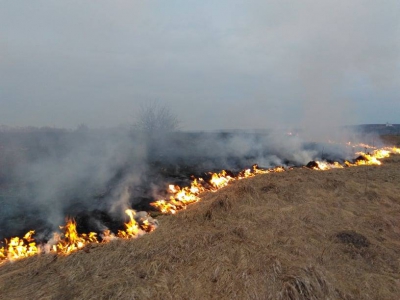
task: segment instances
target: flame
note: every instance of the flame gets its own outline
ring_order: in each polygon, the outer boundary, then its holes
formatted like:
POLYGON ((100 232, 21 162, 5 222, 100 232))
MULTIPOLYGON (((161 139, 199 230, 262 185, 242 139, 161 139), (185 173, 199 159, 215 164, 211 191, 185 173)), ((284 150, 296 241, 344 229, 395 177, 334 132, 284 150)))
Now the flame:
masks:
POLYGON ((150 204, 157 209, 162 213, 167 214, 175 214, 177 211, 185 209, 190 204, 200 201, 199 194, 206 191, 214 192, 228 185, 234 181, 256 176, 257 175, 278 172, 283 172, 286 170, 282 167, 278 167, 269 170, 259 169, 257 164, 254 164, 251 169, 246 169, 238 173, 238 176, 233 177, 223 170, 219 173, 208 173, 211 175, 211 179, 207 182, 202 178, 194 179, 192 182, 190 187, 184 187, 182 188, 178 186, 170 185, 168 191, 170 195, 169 200, 161 199, 150 204))
POLYGON ((400 154, 400 148, 392 147, 385 147, 384 149, 388 151, 393 154, 400 154))
POLYGON ((107 243, 113 240, 117 239, 117 237, 108 229, 106 229, 106 231, 105 229, 101 235, 102 241, 103 243, 107 243))
POLYGON ((67 222, 65 226, 60 226, 60 229, 64 230, 63 234, 54 233, 53 239, 56 243, 52 248, 53 251, 57 253, 67 255, 73 252, 83 248, 87 245, 91 243, 98 243, 97 235, 94 231, 87 234, 78 234, 76 227, 76 223, 74 219, 67 219, 67 222))
POLYGON ((146 220, 143 220, 141 227, 142 227, 144 231, 149 232, 151 232, 155 230, 156 228, 156 226, 155 226, 148 221, 148 219, 144 219, 146 220))
POLYGON ((321 170, 321 171, 333 169, 340 168, 344 168, 339 162, 335 162, 331 163, 324 161, 315 161, 316 166, 312 167, 313 170, 321 170))
POLYGON ((136 221, 134 217, 136 213, 134 210, 128 209, 124 211, 129 217, 130 219, 128 223, 125 223, 125 227, 126 227, 125 231, 119 230, 117 236, 124 239, 134 238, 138 237, 141 232, 139 225, 136 221))
MULTIPOLYGON (((375 151, 371 153, 357 152, 356 154, 362 159, 356 159, 355 163, 353 164, 358 165, 379 165, 383 164, 378 160, 380 159, 388 156, 385 156, 381 157, 383 154, 379 151, 375 151)), ((382 152, 384 151, 383 149, 382 152)))
POLYGON ((166 213, 175 214, 178 210, 178 206, 177 206, 172 202, 175 202, 176 201, 171 199, 170 201, 169 201, 162 199, 150 204, 157 209, 162 213, 166 213))
MULTIPOLYGON (((76 227, 76 223, 74 219, 67 219, 65 226, 59 226, 63 233, 54 233, 53 238, 49 243, 43 246, 37 246, 33 236, 35 232, 34 230, 29 231, 23 238, 15 237, 5 240, 5 246, 0 247, 0 264, 6 262, 28 257, 44 252, 51 252, 66 255, 83 248, 87 245, 93 243, 106 243, 118 238, 127 239, 135 238, 145 233, 154 231, 157 227, 157 223, 152 221, 152 218, 146 214, 140 218, 133 209, 128 209, 124 212, 128 215, 129 220, 125 225, 125 230, 121 230, 115 235, 108 229, 102 233, 100 240, 95 232, 78 234, 76 227), (47 248, 49 251, 42 251, 47 248)), ((219 173, 210 173, 211 177, 207 182, 201 178, 194 179, 189 187, 180 187, 176 185, 169 185, 168 189, 169 199, 162 199, 150 204, 162 213, 174 214, 180 210, 185 209, 188 205, 200 201, 199 195, 206 191, 214 192, 226 186, 235 181, 255 176, 261 174, 284 172, 286 169, 282 167, 276 167, 272 169, 259 169, 257 165, 253 165, 253 167, 240 172, 235 176, 228 175, 225 169, 219 173)), ((343 166, 337 162, 331 163, 324 161, 316 161, 311 169, 318 170, 327 170, 335 168, 352 167, 362 165, 382 165, 380 159, 388 157, 392 154, 400 154, 400 148, 394 147, 385 147, 380 149, 364 144, 359 144, 351 147, 361 147, 375 149, 370 153, 358 152, 359 158, 353 162, 345 161, 343 166)))
MULTIPOLYGON (((66 226, 60 226, 61 233, 57 232, 53 233, 53 237, 46 245, 37 246, 33 238, 35 231, 31 230, 22 238, 14 237, 6 241, 6 246, 0 247, 0 264, 6 262, 28 257, 44 252, 48 252, 63 255, 68 255, 78 250, 82 249, 86 246, 93 243, 100 243, 100 241, 95 232, 78 234, 77 229, 77 225, 75 220, 71 218, 66 220, 66 226)), ((128 239, 137 237, 145 233, 154 231, 157 227, 157 223, 152 222, 148 215, 141 217, 139 223, 135 220, 136 211, 128 209, 124 212, 129 216, 129 221, 125 225, 125 230, 119 230, 116 237, 109 229, 105 230, 101 236, 101 242, 106 243, 118 238, 128 239)))
MULTIPOLYGON (((379 160, 390 156, 390 154, 400 154, 400 149, 395 147, 383 147, 385 148, 377 149, 373 150, 372 153, 356 152, 359 157, 353 162, 345 161, 344 166, 337 162, 331 163, 324 161, 315 161, 316 166, 311 167, 311 169, 318 170, 327 170, 335 168, 342 168, 345 166, 350 167, 366 165, 380 165, 383 163, 379 160)), ((357 146, 364 146, 373 147, 364 144, 358 144, 357 146)))
POLYGON ((192 203, 197 202, 201 199, 200 198, 196 196, 200 193, 201 189, 197 186, 192 185, 190 188, 186 187, 182 188, 182 189, 178 186, 175 187, 175 191, 174 198, 175 199, 186 205, 192 203))
POLYGON ((181 187, 173 185, 169 185, 168 191, 170 195, 169 200, 161 199, 155 202, 150 204, 161 212, 164 213, 174 214, 178 211, 186 208, 188 204, 194 203, 200 201, 198 195, 207 190, 203 185, 205 181, 201 178, 192 180, 190 187, 181 187))
POLYGON ((36 245, 32 236, 36 231, 32 230, 27 232, 23 238, 15 237, 11 238, 8 242, 6 239, 6 247, 0 248, 0 261, 10 260, 11 261, 35 255, 40 251, 36 245))
POLYGON ((252 169, 247 169, 242 171, 238 174, 237 179, 242 179, 246 178, 253 177, 260 174, 266 174, 271 172, 271 170, 267 170, 259 169, 257 164, 256 164, 252 166, 252 169))
POLYGON ((215 189, 219 189, 228 185, 229 183, 230 182, 234 180, 231 176, 227 175, 226 171, 224 170, 223 170, 219 173, 212 173, 212 177, 211 178, 210 183, 215 189))
POLYGON ((390 150, 384 149, 378 149, 373 152, 374 157, 378 159, 382 159, 385 158, 390 157, 390 150))
POLYGON ((276 167, 273 169, 272 170, 273 173, 279 173, 284 172, 286 171, 284 167, 281 166, 277 166, 279 167, 276 167))
POLYGON ((6 249, 3 247, 1 247, 0 250, 0 264, 7 259, 6 253, 6 249))

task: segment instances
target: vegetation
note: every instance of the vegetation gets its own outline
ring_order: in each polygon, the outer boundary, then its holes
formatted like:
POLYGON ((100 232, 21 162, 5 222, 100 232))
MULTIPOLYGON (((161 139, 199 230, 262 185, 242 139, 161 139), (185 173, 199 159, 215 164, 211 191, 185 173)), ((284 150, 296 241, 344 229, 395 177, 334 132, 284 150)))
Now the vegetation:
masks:
POLYGON ((178 129, 180 124, 180 121, 176 115, 167 106, 163 105, 158 102, 148 102, 140 107, 139 111, 137 115, 137 119, 134 125, 134 129, 138 130, 150 135, 174 131, 178 129))
POLYGON ((7 299, 257 299, 397 299, 400 292, 400 249, 399 245, 400 233, 400 156, 395 156, 385 160, 384 165, 379 167, 357 167, 319 172, 306 169, 297 169, 289 172, 261 175, 254 178, 239 181, 216 193, 205 194, 202 201, 175 215, 159 217, 160 227, 154 232, 136 240, 118 241, 103 245, 96 245, 66 257, 43 255, 0 266, 0 283, 1 297, 7 299))

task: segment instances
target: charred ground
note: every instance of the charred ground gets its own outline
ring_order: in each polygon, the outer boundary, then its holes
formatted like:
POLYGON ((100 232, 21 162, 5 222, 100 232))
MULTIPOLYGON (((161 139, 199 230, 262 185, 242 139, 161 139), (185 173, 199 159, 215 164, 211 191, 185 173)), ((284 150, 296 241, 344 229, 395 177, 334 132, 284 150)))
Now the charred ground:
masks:
POLYGON ((160 227, 154 232, 135 240, 117 241, 104 245, 96 245, 66 257, 43 255, 4 265, 0 269, 0 288, 2 298, 19 299, 34 298, 49 299, 233 299, 396 299, 400 293, 400 172, 400 156, 394 156, 384 160, 384 166, 365 166, 320 172, 307 169, 298 169, 283 173, 261 175, 254 178, 239 181, 218 192, 204 194, 202 201, 173 216, 159 216, 160 227))
POLYGON ((63 223, 66 216, 77 218, 80 233, 91 231, 102 232, 105 226, 114 231, 123 226, 124 210, 113 210, 113 206, 120 201, 124 188, 129 194, 129 198, 123 204, 138 210, 153 210, 149 203, 165 195, 168 184, 188 185, 193 176, 207 178, 209 172, 218 172, 224 169, 235 173, 256 163, 265 168, 279 165, 300 166, 312 159, 342 160, 346 153, 342 146, 300 142, 297 136, 289 136, 284 132, 210 132, 206 133, 180 132, 149 137, 136 132, 121 129, 105 130, 81 130, 71 131, 48 129, 12 130, 0 132, 0 225, 0 240, 14 236, 22 236, 29 230, 36 230, 37 240, 44 240, 63 223))

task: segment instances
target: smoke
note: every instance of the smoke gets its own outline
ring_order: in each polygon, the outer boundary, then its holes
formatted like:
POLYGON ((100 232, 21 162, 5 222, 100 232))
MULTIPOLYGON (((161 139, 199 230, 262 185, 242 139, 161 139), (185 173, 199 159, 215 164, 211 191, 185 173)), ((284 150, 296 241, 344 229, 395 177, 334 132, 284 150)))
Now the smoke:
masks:
POLYGON ((68 4, 53 4, 39 7, 30 1, 29 5, 9 4, 2 14, 5 42, 0 42, 1 81, 4 85, 0 115, 4 122, 15 125, 34 125, 53 124, 70 127, 82 121, 99 127, 131 122, 132 114, 143 100, 160 98, 173 108, 185 130, 210 130, 206 132, 185 132, 148 136, 133 133, 127 128, 93 130, 83 128, 73 131, 55 130, 21 133, 2 133, 0 176, 2 188, 0 219, 0 238, 20 234, 20 230, 28 228, 55 229, 64 222, 65 216, 98 209, 119 216, 129 206, 142 207, 153 198, 162 195, 168 182, 187 184, 191 175, 204 176, 206 172, 227 169, 235 171, 256 163, 263 167, 303 165, 314 159, 344 160, 352 157, 353 149, 341 145, 347 142, 366 142, 377 146, 379 139, 373 135, 367 136, 343 126, 373 120, 385 122, 400 109, 397 94, 400 46, 399 1, 373 1, 253 1, 227 2, 169 3, 165 9, 153 9, 160 3, 120 1, 119 5, 104 0, 99 6, 84 0, 79 6, 68 4), (227 129, 226 133, 213 131, 218 129, 227 129), (88 11, 93 18, 87 19, 88 11))
POLYGON ((301 85, 299 96, 302 102, 303 114, 302 126, 309 137, 315 139, 332 133, 332 129, 347 124, 355 124, 359 122, 368 105, 367 99, 357 99, 348 91, 360 85, 356 78, 360 77, 369 82, 369 90, 383 90, 388 89, 395 84, 399 56, 400 44, 394 36, 394 32, 399 33, 399 22, 393 17, 393 12, 389 11, 400 7, 389 1, 386 5, 372 1, 352 1, 351 3, 343 1, 308 1, 299 9, 297 21, 301 32, 306 32, 307 41, 300 50, 297 66, 299 81, 301 85))
POLYGON ((148 135, 125 128, 103 129, 89 129, 81 127, 74 131, 47 129, 24 132, 17 131, 0 132, 3 141, 7 141, 6 147, 16 147, 14 151, 2 152, 2 159, 15 162, 8 169, 12 175, 2 174, 0 185, 3 194, 0 199, 3 208, 0 212, 0 238, 23 234, 26 230, 35 229, 44 238, 64 223, 66 216, 78 217, 91 228, 101 231, 107 227, 117 228, 116 221, 124 219, 126 208, 148 210, 150 202, 165 196, 168 184, 189 185, 192 176, 201 177, 208 176, 208 172, 218 172, 223 169, 237 172, 256 164, 263 168, 269 168, 277 166, 302 166, 313 160, 329 159, 339 161, 353 158, 354 149, 344 146, 345 141, 366 141, 365 137, 361 137, 353 131, 353 136, 347 134, 348 140, 328 141, 328 137, 318 143, 305 140, 301 130, 289 133, 281 130, 208 132, 167 132, 148 135), (90 222, 83 219, 92 218, 90 222))
MULTIPOLYGON (((122 214, 125 209, 129 207, 129 192, 128 188, 140 184, 142 176, 146 175, 147 162, 145 144, 137 140, 138 144, 133 143, 129 130, 113 129, 115 130, 103 130, 64 132, 54 132, 46 130, 25 134, 9 132, 4 134, 21 146, 20 153, 25 148, 24 159, 14 165, 14 177, 12 183, 17 187, 17 191, 10 190, 9 197, 4 197, 3 204, 6 208, 0 219, 1 236, 6 234, 5 230, 15 230, 29 226, 36 227, 49 227, 54 230, 65 222, 65 217, 69 215, 75 215, 80 212, 96 209, 108 210, 122 214), (34 224, 34 220, 40 220, 39 224, 34 224)), ((7 155, 12 158, 12 154, 7 155)))

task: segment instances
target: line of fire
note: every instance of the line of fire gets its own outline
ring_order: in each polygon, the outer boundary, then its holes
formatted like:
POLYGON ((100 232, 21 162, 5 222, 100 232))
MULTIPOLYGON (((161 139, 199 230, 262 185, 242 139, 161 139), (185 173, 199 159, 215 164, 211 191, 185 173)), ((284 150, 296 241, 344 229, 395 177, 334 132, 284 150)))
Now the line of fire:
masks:
MULTIPOLYGON (((14 237, 4 240, 0 245, 0 264, 6 263, 40 254, 51 253, 61 255, 68 255, 76 251, 84 249, 94 243, 107 243, 117 239, 133 239, 156 230, 159 222, 146 211, 137 212, 131 208, 125 211, 128 220, 124 225, 125 229, 114 232, 107 228, 100 234, 93 232, 79 234, 77 230, 77 222, 72 218, 67 218, 65 226, 60 226, 60 231, 53 233, 53 237, 42 244, 34 240, 35 230, 31 230, 22 237, 14 237)), ((243 170, 235 174, 224 170, 218 173, 210 173, 205 178, 194 178, 189 186, 169 185, 167 193, 168 197, 155 201, 149 204, 163 214, 174 214, 201 200, 201 194, 205 192, 214 192, 229 185, 235 181, 256 176, 262 174, 270 174, 289 171, 293 168, 279 166, 271 169, 263 169, 254 164, 251 168, 243 170)), ((334 161, 311 161, 306 165, 302 167, 310 170, 323 171, 332 169, 371 165, 382 165, 381 159, 386 158, 393 154, 400 154, 400 148, 392 147, 374 148, 372 152, 357 152, 355 160, 342 163, 334 161)), ((359 143, 358 147, 368 147, 359 143)))

